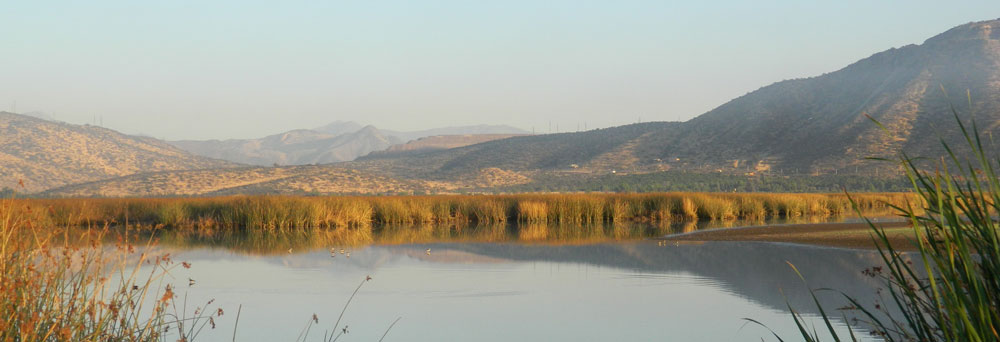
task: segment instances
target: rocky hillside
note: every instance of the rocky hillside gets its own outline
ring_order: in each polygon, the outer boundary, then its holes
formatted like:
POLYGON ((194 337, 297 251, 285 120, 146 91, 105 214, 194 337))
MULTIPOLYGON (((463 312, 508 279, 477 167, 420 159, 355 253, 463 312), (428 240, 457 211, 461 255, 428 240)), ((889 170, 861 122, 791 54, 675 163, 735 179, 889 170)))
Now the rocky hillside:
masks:
POLYGON ((901 150, 918 156, 941 156, 939 137, 960 146, 961 137, 950 108, 953 104, 965 119, 974 113, 981 128, 992 132, 1000 129, 1000 19, 962 25, 929 39, 922 44, 887 50, 833 72, 816 77, 778 82, 744 95, 687 122, 673 124, 647 123, 586 132, 513 138, 412 157, 367 159, 368 167, 394 169, 417 165, 426 174, 446 174, 458 171, 469 172, 488 167, 519 171, 566 169, 569 164, 579 172, 604 173, 612 171, 648 172, 669 169, 705 172, 744 173, 748 172, 814 174, 855 173, 869 175, 887 175, 897 170, 884 163, 872 162, 865 158, 890 156, 901 150), (870 120, 869 116, 885 125, 888 135, 870 120))
POLYGON ((723 167, 739 160, 746 164, 763 164, 787 170, 796 169, 819 173, 863 171, 874 164, 864 162, 865 157, 891 155, 900 149, 913 155, 938 156, 943 152, 939 147, 939 136, 959 146, 960 136, 950 108, 953 104, 966 119, 973 113, 983 129, 993 131, 1000 125, 1000 19, 963 25, 926 40, 923 44, 906 46, 881 52, 834 72, 812 78, 784 81, 765 87, 729 102, 684 124, 684 128, 673 134, 654 135, 640 141, 639 155, 648 158, 678 157, 712 167, 723 167), (889 130, 887 135, 865 115, 880 121, 889 130))
POLYGON ((232 163, 191 155, 168 144, 152 138, 125 135, 112 130, 90 125, 76 125, 49 121, 33 117, 0 111, 0 187, 18 188, 18 182, 23 181, 26 192, 33 192, 64 185, 124 176, 141 172, 232 167, 237 165, 232 163))

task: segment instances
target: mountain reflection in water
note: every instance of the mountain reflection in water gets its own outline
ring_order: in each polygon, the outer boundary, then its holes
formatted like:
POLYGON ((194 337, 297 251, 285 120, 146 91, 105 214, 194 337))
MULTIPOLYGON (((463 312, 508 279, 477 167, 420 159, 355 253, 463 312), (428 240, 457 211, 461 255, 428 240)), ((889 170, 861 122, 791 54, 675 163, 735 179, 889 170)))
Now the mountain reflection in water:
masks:
MULTIPOLYGON (((349 242, 331 232, 300 232, 295 237, 257 236, 161 236, 161 246, 173 252, 176 260, 190 261, 195 267, 174 272, 177 279, 195 278, 198 284, 184 289, 193 301, 213 298, 229 312, 243 304, 238 340, 292 340, 314 312, 320 319, 315 339, 320 339, 324 328, 328 330, 360 279, 371 274, 375 279, 363 287, 344 316, 352 339, 377 339, 396 317, 403 317, 386 340, 424 341, 451 340, 675 340, 698 341, 736 340, 757 341, 770 334, 763 328, 745 324, 744 316, 760 320, 784 336, 794 338, 797 334, 786 305, 813 316, 816 308, 804 285, 786 263, 795 264, 813 288, 833 288, 857 297, 861 303, 875 302, 877 281, 860 272, 879 263, 877 252, 755 242, 716 242, 700 244, 672 244, 643 238, 675 232, 678 227, 609 226, 571 229, 497 226, 469 228, 463 231, 431 227, 388 227, 349 242)), ((231 340, 231 321, 221 320, 219 329, 199 339, 231 340)), ((827 310, 844 306, 842 296, 830 292, 818 294, 827 310)))

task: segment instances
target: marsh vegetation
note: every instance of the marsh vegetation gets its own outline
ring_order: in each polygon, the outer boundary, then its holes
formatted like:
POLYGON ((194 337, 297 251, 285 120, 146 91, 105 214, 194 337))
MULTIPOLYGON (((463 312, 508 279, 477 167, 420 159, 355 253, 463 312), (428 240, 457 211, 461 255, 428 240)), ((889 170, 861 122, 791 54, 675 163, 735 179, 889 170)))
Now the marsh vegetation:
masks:
POLYGON ((41 199, 16 201, 14 210, 32 205, 36 210, 24 213, 41 226, 145 225, 172 228, 199 228, 257 230, 278 230, 312 228, 367 227, 383 225, 462 224, 484 225, 510 223, 578 225, 641 222, 762 220, 770 218, 827 217, 853 214, 855 205, 863 213, 884 212, 894 205, 903 205, 915 197, 905 193, 877 193, 854 195, 854 204, 843 194, 685 193, 656 193, 652 194, 549 194, 361 197, 319 197, 241 196, 205 198, 87 199, 41 199))
MULTIPOLYGON (((1000 341, 1000 232, 997 217, 1000 212, 1000 160, 996 156, 992 138, 984 140, 974 119, 967 126, 953 107, 952 113, 964 140, 964 144, 950 144, 943 139, 939 141, 948 154, 934 164, 933 172, 920 165, 925 162, 901 152, 897 160, 905 171, 919 200, 904 206, 894 205, 894 210, 911 223, 909 247, 889 238, 887 231, 870 222, 872 238, 876 241, 883 266, 874 266, 862 272, 881 281, 883 298, 874 302, 865 302, 844 294, 847 304, 842 310, 856 312, 861 317, 858 321, 871 330, 871 334, 888 341, 1000 341), (917 253, 902 253, 908 247, 917 253), (955 151, 963 151, 961 158, 955 151)), ((816 301, 816 305, 833 340, 848 339, 858 341, 857 335, 839 336, 831 324, 833 312, 816 301)), ((820 341, 815 328, 810 329, 799 314, 789 305, 804 341, 820 341)))
POLYGON ((216 318, 223 315, 223 311, 210 308, 211 300, 190 311, 185 304, 178 307, 176 291, 168 278, 172 269, 190 266, 184 262, 174 262, 170 254, 154 254, 150 240, 138 240, 127 235, 114 235, 109 229, 99 228, 70 230, 38 225, 32 218, 35 208, 22 202, 3 200, 0 204, 0 341, 163 341, 169 335, 192 341, 206 326, 214 327, 216 318))

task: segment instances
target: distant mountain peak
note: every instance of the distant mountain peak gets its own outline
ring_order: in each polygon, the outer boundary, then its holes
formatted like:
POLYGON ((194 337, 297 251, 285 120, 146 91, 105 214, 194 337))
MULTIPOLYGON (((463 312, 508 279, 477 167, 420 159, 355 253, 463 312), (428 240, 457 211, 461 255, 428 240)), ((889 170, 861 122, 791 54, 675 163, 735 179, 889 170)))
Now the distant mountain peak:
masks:
POLYGON ((370 124, 365 126, 361 129, 358 131, 360 132, 377 133, 381 131, 375 126, 370 124))
POLYGON ((323 126, 315 128, 313 130, 333 135, 340 135, 355 132, 363 128, 363 125, 353 121, 349 121, 337 120, 323 126))

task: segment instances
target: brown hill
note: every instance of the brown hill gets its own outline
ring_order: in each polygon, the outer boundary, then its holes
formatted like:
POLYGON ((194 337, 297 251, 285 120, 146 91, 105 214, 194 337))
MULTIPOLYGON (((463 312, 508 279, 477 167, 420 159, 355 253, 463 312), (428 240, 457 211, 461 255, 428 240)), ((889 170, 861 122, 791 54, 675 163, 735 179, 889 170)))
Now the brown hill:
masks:
POLYGON ((877 163, 865 162, 865 158, 888 156, 901 150, 913 155, 933 157, 943 154, 938 137, 961 147, 961 137, 950 108, 953 104, 966 119, 974 114, 982 130, 995 131, 1000 123, 1000 19, 962 25, 927 40, 922 45, 911 45, 878 53, 832 73, 810 78, 778 82, 731 101, 684 124, 684 128, 671 134, 652 135, 641 140, 638 154, 646 159, 679 157, 709 168, 720 168, 736 164, 751 165, 765 164, 785 170, 797 169, 814 173, 855 172, 870 173, 877 163), (889 130, 887 135, 865 115, 880 121, 889 130))
POLYGON ((445 150, 399 156, 385 156, 374 154, 362 158, 350 164, 371 172, 383 172, 400 177, 415 177, 440 181, 455 180, 466 180, 481 175, 482 170, 491 169, 530 175, 537 172, 554 171, 564 171, 594 173, 608 173, 614 170, 630 170, 641 163, 635 159, 635 141, 650 134, 660 134, 674 129, 680 123, 649 123, 623 126, 573 133, 521 136, 498 140, 445 150))
POLYGON ((7 187, 15 188, 21 179, 28 193, 68 184, 94 181, 133 174, 140 172, 231 167, 236 164, 191 155, 159 140, 151 138, 125 135, 112 130, 90 125, 76 125, 44 120, 38 118, 0 111, 0 188, 7 187))
POLYGON ((433 187, 423 182, 393 179, 388 177, 377 176, 355 170, 329 166, 293 166, 289 167, 254 167, 232 168, 217 170, 194 170, 148 173, 134 175, 108 180, 71 185, 53 189, 39 194, 43 196, 64 197, 125 197, 222 195, 241 194, 347 194, 351 193, 368 194, 395 193, 420 191, 433 187))
MULTIPOLYGON (((950 109, 953 104, 967 120, 973 113, 985 134, 1000 133, 1000 19, 962 25, 915 45, 880 52, 834 72, 810 78, 783 81, 758 89, 686 122, 654 122, 572 133, 512 137, 455 148, 398 156, 375 154, 327 169, 349 168, 402 189, 412 186, 427 189, 480 188, 499 185, 524 183, 540 174, 579 174, 642 173, 666 170, 736 173, 787 173, 888 175, 895 171, 884 163, 866 162, 865 156, 886 156, 902 150, 914 155, 933 157, 940 155, 939 138, 960 146, 961 138, 950 109), (882 122, 889 134, 882 132, 867 116, 882 122)), ((205 184, 197 191, 184 190, 186 186, 162 180, 163 188, 138 193, 202 193, 220 190, 205 184)), ((92 192, 113 194, 126 193, 130 187, 113 185, 125 178, 92 184, 90 189, 121 188, 121 192, 92 192)), ((224 183, 241 175, 205 175, 206 184, 224 183)), ((256 182, 257 190, 284 191, 277 183, 256 182)), ((289 175, 286 179, 301 179, 302 184, 324 181, 322 177, 306 178, 289 175)), ((225 186, 226 191, 243 191, 240 186, 225 186)), ((286 172, 309 172, 292 168, 286 172)))
POLYGON ((938 156, 942 154, 939 137, 959 147, 961 138, 950 108, 955 104, 965 119, 974 113, 981 128, 989 134, 1000 129, 1000 19, 962 25, 929 39, 924 43, 881 52, 834 72, 811 78, 782 81, 744 95, 689 121, 681 123, 647 123, 579 133, 518 137, 455 149, 423 154, 418 157, 364 158, 363 164, 373 170, 382 168, 432 176, 450 177, 456 173, 468 173, 488 167, 520 171, 564 170, 571 164, 576 172, 602 173, 612 171, 648 172, 669 169, 703 172, 766 172, 828 174, 853 173, 887 175, 895 171, 884 163, 867 161, 866 157, 885 157, 902 150, 914 155, 938 156), (885 133, 865 115, 880 121, 890 133, 885 133))

